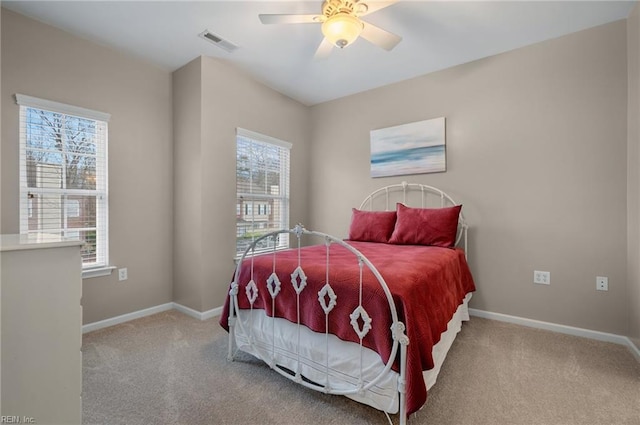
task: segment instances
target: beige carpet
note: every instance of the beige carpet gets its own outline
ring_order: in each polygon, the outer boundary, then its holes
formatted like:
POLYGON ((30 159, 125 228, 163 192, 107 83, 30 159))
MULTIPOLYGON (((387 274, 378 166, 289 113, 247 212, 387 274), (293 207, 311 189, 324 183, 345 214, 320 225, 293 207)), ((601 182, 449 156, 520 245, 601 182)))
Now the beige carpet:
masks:
MULTIPOLYGON (((341 397, 324 395, 295 385, 250 356, 242 355, 233 363, 226 362, 227 333, 218 326, 217 319, 200 322, 173 310, 87 334, 83 338, 83 423, 88 424, 190 424, 387 424, 384 413, 341 397)), ((640 365, 626 347, 473 317, 458 336, 424 408, 411 418, 409 424, 445 425, 532 424, 566 425, 613 424, 640 425, 640 365)))

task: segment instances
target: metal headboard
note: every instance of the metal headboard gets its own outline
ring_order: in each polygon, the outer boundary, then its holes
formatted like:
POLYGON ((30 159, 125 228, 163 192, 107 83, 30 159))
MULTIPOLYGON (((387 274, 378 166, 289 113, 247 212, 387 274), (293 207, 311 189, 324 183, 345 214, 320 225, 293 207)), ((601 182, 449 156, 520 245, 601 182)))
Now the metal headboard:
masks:
MULTIPOLYGON (((368 206, 368 210, 374 210, 374 201, 384 199, 384 211, 395 210, 396 202, 402 202, 405 206, 425 208, 429 207, 428 200, 434 197, 439 198, 439 208, 458 205, 453 198, 440 189, 430 186, 417 183, 408 183, 407 181, 397 184, 389 185, 376 190, 367 196, 362 202, 359 209, 364 210, 368 206), (419 192, 420 196, 420 205, 407 205, 410 199, 409 192, 419 192)), ((455 244, 458 245, 463 237, 465 254, 467 251, 467 234, 468 226, 461 210, 458 221, 458 230, 455 244)))

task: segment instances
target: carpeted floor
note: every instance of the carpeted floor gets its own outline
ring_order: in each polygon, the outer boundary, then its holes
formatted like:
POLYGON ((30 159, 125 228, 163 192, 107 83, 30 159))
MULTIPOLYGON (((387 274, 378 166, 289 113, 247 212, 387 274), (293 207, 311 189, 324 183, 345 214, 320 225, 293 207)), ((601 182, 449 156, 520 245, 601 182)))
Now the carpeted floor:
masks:
MULTIPOLYGON (((227 333, 217 325, 217 318, 206 321, 198 321, 176 311, 170 311, 83 335, 83 423, 88 424, 125 425, 154 424, 387 424, 383 413, 345 398, 317 393, 288 381, 251 356, 242 355, 232 364, 226 361, 227 333)), ((600 425, 619 424, 640 425, 640 365, 626 347, 473 317, 470 322, 465 323, 449 354, 436 384, 430 391, 426 406, 409 420, 409 424, 450 425, 520 424, 527 425, 600 425)), ((391 419, 398 424, 397 416, 391 419)))

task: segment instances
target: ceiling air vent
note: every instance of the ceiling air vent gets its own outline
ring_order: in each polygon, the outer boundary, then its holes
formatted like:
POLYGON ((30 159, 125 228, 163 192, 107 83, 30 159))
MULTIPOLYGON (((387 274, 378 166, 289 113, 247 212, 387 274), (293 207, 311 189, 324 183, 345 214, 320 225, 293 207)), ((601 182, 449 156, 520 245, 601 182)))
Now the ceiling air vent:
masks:
POLYGON ((232 52, 238 49, 238 46, 212 33, 208 29, 199 34, 200 37, 212 43, 218 47, 228 52, 232 52))

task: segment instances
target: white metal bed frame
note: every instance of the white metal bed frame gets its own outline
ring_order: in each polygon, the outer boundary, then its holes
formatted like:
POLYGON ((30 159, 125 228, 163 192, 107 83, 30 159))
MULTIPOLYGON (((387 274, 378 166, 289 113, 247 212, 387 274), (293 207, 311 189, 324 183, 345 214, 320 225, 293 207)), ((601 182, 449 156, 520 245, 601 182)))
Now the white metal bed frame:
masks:
MULTIPOLYGON (((300 224, 291 229, 278 230, 264 235, 253 242, 246 250, 238 262, 229 294, 231 298, 228 321, 229 331, 228 360, 233 361, 235 354, 235 327, 238 326, 243 333, 249 335, 248 342, 252 347, 254 343, 251 322, 247 333, 242 320, 237 317, 239 289, 238 281, 242 264, 247 256, 251 257, 251 278, 245 289, 245 294, 250 305, 249 320, 253 322, 253 306, 257 298, 259 289, 254 280, 254 266, 253 257, 257 243, 269 238, 273 239, 271 254, 273 258, 273 270, 266 283, 266 287, 272 300, 272 341, 269 355, 260 357, 274 370, 284 377, 313 390, 328 394, 339 395, 362 394, 371 388, 388 373, 394 362, 398 350, 400 350, 400 368, 397 384, 397 390, 399 394, 399 414, 400 424, 405 425, 407 420, 406 393, 406 367, 407 347, 409 340, 405 333, 405 326, 398 318, 397 311, 390 291, 384 279, 375 267, 363 254, 343 240, 324 233, 307 230, 300 224), (359 304, 347 318, 359 339, 360 353, 360 366, 358 384, 341 382, 340 388, 330 385, 328 316, 339 301, 329 281, 330 257, 330 246, 335 243, 343 247, 353 254, 360 270, 359 285, 359 304), (322 238, 326 249, 326 283, 317 295, 319 306, 325 314, 326 365, 323 384, 303 378, 300 356, 300 331, 301 327, 300 314, 300 297, 306 286, 306 276, 300 262, 300 253, 303 235, 322 238), (297 350, 296 368, 292 371, 277 364, 276 360, 275 331, 276 325, 275 300, 280 291, 282 283, 275 272, 276 268, 277 238, 281 235, 294 235, 297 240, 298 264, 291 274, 291 284, 297 295, 297 350), (385 294, 388 302, 392 320, 391 335, 393 341, 391 354, 383 369, 373 378, 369 378, 364 383, 362 357, 364 348, 361 342, 370 330, 372 321, 369 315, 362 305, 363 271, 365 266, 372 272, 385 294)), ((408 192, 414 190, 421 191, 421 207, 427 207, 427 195, 437 195, 440 199, 440 206, 457 205, 451 197, 441 190, 431 186, 404 182, 384 187, 373 192, 361 202, 360 209, 364 209, 368 202, 371 211, 376 197, 385 196, 385 209, 389 210, 390 201, 397 192, 402 192, 402 202, 406 205, 408 192)), ((458 234, 456 240, 456 245, 464 238, 465 256, 467 249, 467 226, 464 216, 460 212, 458 234)))

